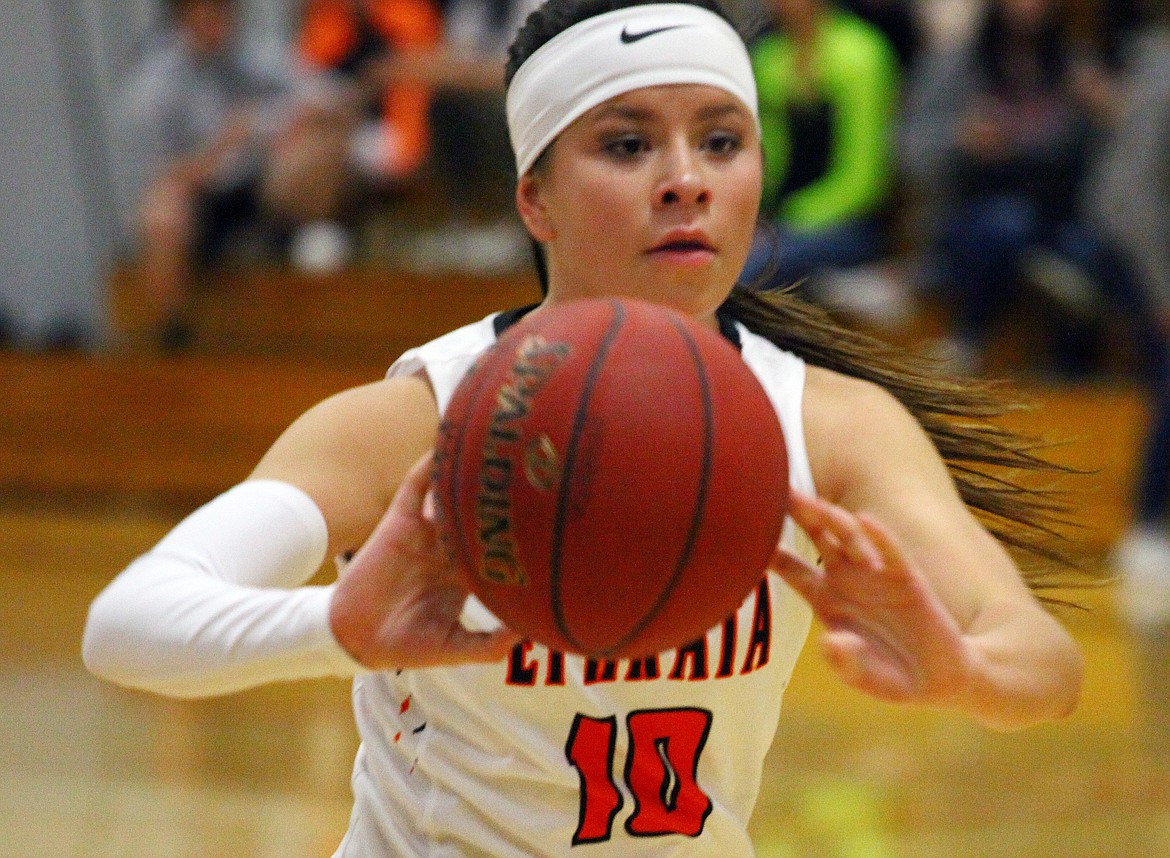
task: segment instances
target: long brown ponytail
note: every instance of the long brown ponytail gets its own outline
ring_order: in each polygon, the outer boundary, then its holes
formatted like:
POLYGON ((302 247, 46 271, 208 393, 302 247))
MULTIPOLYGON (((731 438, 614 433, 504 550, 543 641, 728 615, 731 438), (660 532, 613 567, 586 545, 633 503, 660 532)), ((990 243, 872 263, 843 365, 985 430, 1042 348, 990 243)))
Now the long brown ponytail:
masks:
POLYGON ((1014 552, 1030 587, 1043 597, 1043 591, 1103 583, 1078 558, 1066 499, 1056 485, 1039 485, 1036 475, 1058 478, 1079 472, 1048 460, 1043 452, 1051 443, 1010 430, 998 420, 1027 406, 1011 397, 1003 385, 992 381, 952 378, 942 373, 936 362, 837 323, 829 313, 798 298, 792 291, 764 292, 737 286, 723 306, 750 330, 814 365, 878 384, 898 399, 919 421, 943 457, 965 503, 1000 541, 1014 552))

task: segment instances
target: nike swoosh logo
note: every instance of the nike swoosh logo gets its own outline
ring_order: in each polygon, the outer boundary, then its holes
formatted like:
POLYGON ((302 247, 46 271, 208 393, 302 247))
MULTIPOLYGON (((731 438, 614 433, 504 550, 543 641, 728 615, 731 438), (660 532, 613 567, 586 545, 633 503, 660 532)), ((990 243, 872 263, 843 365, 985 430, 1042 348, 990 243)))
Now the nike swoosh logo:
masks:
POLYGON ((667 31, 684 27, 690 25, 671 25, 668 26, 656 28, 637 33, 629 33, 624 26, 620 36, 621 43, 630 44, 651 36, 667 31))

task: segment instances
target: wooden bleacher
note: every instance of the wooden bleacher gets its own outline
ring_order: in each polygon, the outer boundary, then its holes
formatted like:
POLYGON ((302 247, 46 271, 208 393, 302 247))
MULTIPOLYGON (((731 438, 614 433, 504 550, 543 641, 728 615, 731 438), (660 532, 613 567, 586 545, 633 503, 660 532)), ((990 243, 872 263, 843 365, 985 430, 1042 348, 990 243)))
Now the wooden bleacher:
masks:
MULTIPOLYGON (((402 350, 496 309, 533 301, 539 292, 530 278, 429 280, 381 271, 360 271, 323 279, 254 270, 226 276, 204 289, 196 311, 196 348, 184 356, 32 356, 0 352, 0 388, 7 393, 0 415, 0 490, 8 495, 44 499, 143 498, 187 505, 207 498, 245 476, 282 429, 306 408, 337 390, 376 379, 402 350)), ((1055 457, 1098 474, 1073 480, 1068 484, 1092 543, 1103 550, 1128 522, 1130 485, 1146 416, 1141 396, 1132 388, 1104 385, 1059 388, 1034 384, 1022 389, 1025 398, 1038 404, 1036 410, 1015 419, 1031 432, 1069 442, 1055 457)), ((113 302, 119 324, 134 324, 133 308, 115 280, 113 302)))
POLYGON ((340 389, 377 377, 357 368, 302 367, 288 360, 208 356, 157 358, 0 355, 0 385, 7 393, 0 415, 0 492, 46 500, 86 497, 139 497, 184 503, 205 499, 244 477, 282 429, 312 403, 340 389))
MULTIPOLYGON (((8 496, 45 502, 91 498, 134 498, 184 505, 207 499, 245 476, 282 429, 312 404, 344 388, 376 380, 400 352, 495 310, 539 299, 534 278, 480 280, 455 278, 438 281, 374 271, 316 278, 260 269, 231 272, 204 287, 193 313, 196 339, 192 352, 177 356, 122 354, 101 356, 0 354, 0 388, 7 392, 0 413, 0 491, 8 496)), ((116 327, 130 331, 141 322, 132 300, 132 273, 122 272, 113 278, 111 299, 116 327)))
MULTIPOLYGON (((330 365, 388 365, 400 352, 495 310, 539 301, 540 292, 534 275, 486 278, 453 275, 439 279, 372 267, 322 277, 269 267, 246 267, 205 278, 194 303, 192 320, 195 333, 193 350, 196 354, 281 357, 330 365)), ((141 330, 145 323, 136 301, 134 270, 122 269, 114 274, 111 285, 111 305, 115 329, 132 335, 141 330)))

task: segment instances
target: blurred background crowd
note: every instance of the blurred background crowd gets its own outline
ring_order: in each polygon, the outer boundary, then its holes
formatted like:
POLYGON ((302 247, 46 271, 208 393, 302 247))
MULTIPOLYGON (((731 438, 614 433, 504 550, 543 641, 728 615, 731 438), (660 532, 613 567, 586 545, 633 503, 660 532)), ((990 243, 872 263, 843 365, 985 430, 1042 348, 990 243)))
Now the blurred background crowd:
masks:
MULTIPOLYGON (((512 210, 512 176, 502 106, 502 65, 510 38, 537 0, 274 0, 91 0, 63 17, 23 0, 2 11, 7 90, 1 109, 5 151, 0 336, 17 348, 109 346, 103 292, 112 268, 134 266, 159 346, 181 348, 190 338, 183 318, 193 284, 208 267, 232 259, 327 273, 359 265, 492 275, 524 269, 528 245, 512 210), (392 248, 370 239, 372 223, 397 228, 392 248)), ((1170 137, 1170 14, 1152 0, 734 0, 729 7, 752 37, 766 152, 764 223, 744 277, 763 289, 799 282, 810 298, 892 325, 926 298, 945 307, 948 326, 938 348, 966 372, 984 367, 988 342, 1022 300, 1049 320, 1034 347, 1036 364, 1052 374, 1076 377, 1102 368, 1109 317, 1125 318, 1141 373, 1157 380, 1170 319, 1170 169, 1163 141, 1170 137)))
MULTIPOLYGON (((506 275, 526 270, 530 247, 514 212, 501 74, 507 44, 537 0, 93 0, 60 16, 29 0, 0 9, 0 69, 7 83, 1 107, 0 343, 19 350, 140 348, 177 352, 193 341, 189 310, 199 282, 228 262, 327 275, 360 266, 427 274, 506 275), (132 270, 135 302, 146 321, 142 342, 121 342, 108 317, 111 272, 132 270)), ((766 158, 762 222, 743 279, 757 289, 796 286, 814 301, 893 330, 929 304, 945 321, 928 347, 960 373, 983 372, 1005 327, 1026 325, 1023 369, 1063 381, 1121 372, 1147 390, 1152 415, 1136 492, 1133 524, 1114 554, 1128 573, 1122 599, 1137 623, 1167 624, 1170 612, 1170 422, 1170 10, 1153 0, 736 0, 728 7, 751 37, 766 158)))

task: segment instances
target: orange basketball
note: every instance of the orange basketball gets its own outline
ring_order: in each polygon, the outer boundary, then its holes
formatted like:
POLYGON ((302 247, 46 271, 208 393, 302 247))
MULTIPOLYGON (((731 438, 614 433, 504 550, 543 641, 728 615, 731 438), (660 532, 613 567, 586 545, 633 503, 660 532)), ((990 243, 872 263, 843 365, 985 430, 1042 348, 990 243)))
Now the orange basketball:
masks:
POLYGON ((471 591, 512 630, 555 649, 601 658, 640 657, 687 644, 730 616, 760 581, 780 535, 788 498, 788 460, 781 426, 769 398, 734 346, 717 333, 679 314, 642 301, 597 298, 540 309, 513 325, 477 362, 455 391, 441 424, 434 478, 440 531, 455 563, 466 573, 471 591))

